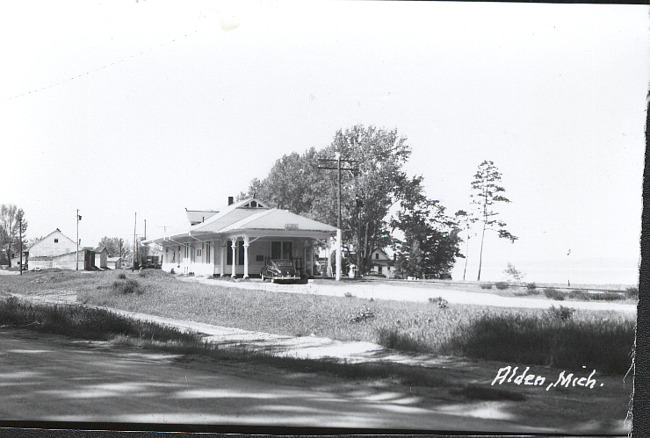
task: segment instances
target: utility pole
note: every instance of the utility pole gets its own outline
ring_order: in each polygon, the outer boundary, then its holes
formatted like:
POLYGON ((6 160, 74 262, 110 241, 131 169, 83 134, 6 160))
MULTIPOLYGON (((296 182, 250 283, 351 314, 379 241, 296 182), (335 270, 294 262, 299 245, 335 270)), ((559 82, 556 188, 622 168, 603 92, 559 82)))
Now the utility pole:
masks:
POLYGON ((144 219, 144 237, 145 241, 147 237, 147 221, 148 220, 144 219))
POLYGON ((337 232, 336 239, 337 243, 336 256, 336 272, 335 277, 336 281, 340 281, 341 277, 342 259, 342 229, 341 190, 341 170, 357 171, 359 169, 352 164, 350 164, 351 167, 342 167, 341 161, 348 163, 357 163, 355 160, 342 160, 340 152, 335 152, 335 159, 319 159, 319 162, 326 163, 336 162, 336 167, 330 167, 319 164, 318 169, 326 169, 337 170, 338 173, 337 178, 337 207, 338 211, 337 220, 337 232))
POLYGON ((360 279, 362 271, 363 260, 361 250, 362 241, 361 234, 361 224, 360 220, 361 216, 361 209, 364 205, 363 201, 357 196, 356 202, 357 212, 357 230, 358 234, 357 245, 357 275, 360 279))
POLYGON ((569 257, 571 253, 571 249, 569 249, 567 253, 567 286, 570 287, 570 259, 569 257))
POLYGON ((137 248, 136 243, 136 237, 137 217, 137 212, 135 212, 134 231, 133 237, 133 241, 132 260, 132 272, 133 272, 135 268, 136 256, 136 252, 137 248))
POLYGON ((22 237, 22 216, 23 215, 19 216, 19 243, 20 253, 19 257, 20 269, 20 275, 22 275, 23 269, 23 258, 22 237))
POLYGON ((76 212, 76 270, 78 270, 79 264, 78 255, 79 257, 79 221, 81 220, 81 216, 79 214, 79 209, 77 209, 76 212))

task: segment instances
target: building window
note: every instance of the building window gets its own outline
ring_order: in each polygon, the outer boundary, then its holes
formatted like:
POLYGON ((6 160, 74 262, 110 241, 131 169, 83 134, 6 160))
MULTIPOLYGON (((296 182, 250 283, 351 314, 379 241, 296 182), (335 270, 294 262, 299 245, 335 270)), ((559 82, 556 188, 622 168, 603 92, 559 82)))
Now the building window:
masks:
POLYGON ((293 255, 292 248, 292 241, 287 241, 281 242, 275 241, 277 242, 271 242, 271 258, 276 259, 284 259, 291 260, 293 255))
POLYGON ((205 262, 207 263, 211 263, 211 246, 210 242, 207 242, 205 248, 205 262))
POLYGON ((233 256, 232 251, 232 245, 231 247, 232 242, 229 240, 227 240, 226 243, 226 265, 232 265, 233 256))
POLYGON ((293 255, 292 248, 292 242, 283 242, 283 251, 282 258, 284 259, 291 260, 293 255))
POLYGON ((55 238, 54 241, 54 243, 58 243, 58 238, 55 238))
POLYGON ((237 250, 238 260, 237 264, 240 265, 244 265, 244 247, 243 249, 244 242, 240 240, 240 241, 237 242, 237 250))
POLYGON ((375 259, 379 259, 379 253, 375 253, 375 259))

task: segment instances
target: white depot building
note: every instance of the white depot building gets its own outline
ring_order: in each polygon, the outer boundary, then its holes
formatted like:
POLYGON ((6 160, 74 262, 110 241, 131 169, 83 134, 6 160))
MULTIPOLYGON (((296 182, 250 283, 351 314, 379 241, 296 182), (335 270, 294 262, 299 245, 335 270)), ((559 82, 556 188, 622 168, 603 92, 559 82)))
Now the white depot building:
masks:
POLYGON ((280 209, 267 207, 264 202, 251 198, 236 202, 229 198, 227 206, 219 210, 186 210, 189 223, 184 229, 173 231, 162 237, 148 241, 162 246, 162 269, 171 272, 210 276, 235 276, 247 278, 251 276, 259 276, 261 270, 268 259, 282 259, 291 260, 298 271, 308 276, 313 276, 314 257, 315 248, 322 244, 326 244, 328 239, 336 235, 336 228, 326 224, 280 209))

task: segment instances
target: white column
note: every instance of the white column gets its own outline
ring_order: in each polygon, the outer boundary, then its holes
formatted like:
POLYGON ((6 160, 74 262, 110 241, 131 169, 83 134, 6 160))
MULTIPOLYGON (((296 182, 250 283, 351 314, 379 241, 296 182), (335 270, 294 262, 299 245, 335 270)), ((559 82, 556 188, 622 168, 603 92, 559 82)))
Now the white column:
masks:
POLYGON ((223 278, 225 274, 225 269, 226 253, 227 249, 225 246, 225 241, 223 242, 220 241, 220 277, 223 278))
POLYGON ((316 276, 314 274, 313 268, 314 270, 314 248, 315 250, 314 240, 311 241, 310 252, 310 266, 309 271, 312 277, 316 276))
POLYGON ((328 241, 328 246, 326 251, 327 257, 327 276, 333 276, 331 255, 332 249, 334 245, 334 241, 333 238, 329 238, 328 241))
POLYGON ((341 281, 342 263, 342 233, 340 228, 338 228, 337 231, 336 242, 337 240, 336 257, 336 281, 341 281))
POLYGON ((237 238, 231 240, 232 260, 232 268, 231 277, 234 278, 236 277, 236 266, 237 258, 236 256, 237 238))
POLYGON ((244 237, 243 250, 244 248, 244 273, 243 278, 245 279, 249 278, 249 263, 248 252, 250 241, 249 243, 249 238, 246 234, 244 237))

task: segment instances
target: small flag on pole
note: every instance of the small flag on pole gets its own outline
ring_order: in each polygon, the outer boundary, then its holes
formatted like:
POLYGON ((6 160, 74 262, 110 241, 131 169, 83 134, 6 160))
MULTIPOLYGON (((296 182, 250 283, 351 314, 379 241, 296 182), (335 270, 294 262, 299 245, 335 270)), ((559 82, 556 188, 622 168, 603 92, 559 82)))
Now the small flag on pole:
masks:
POLYGON ((567 255, 568 257, 571 253, 571 249, 569 249, 567 253, 567 255))
POLYGON ((78 215, 78 220, 81 221, 82 220, 82 216, 80 215, 78 215))

